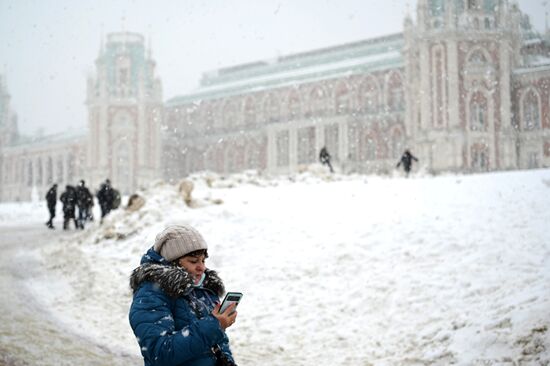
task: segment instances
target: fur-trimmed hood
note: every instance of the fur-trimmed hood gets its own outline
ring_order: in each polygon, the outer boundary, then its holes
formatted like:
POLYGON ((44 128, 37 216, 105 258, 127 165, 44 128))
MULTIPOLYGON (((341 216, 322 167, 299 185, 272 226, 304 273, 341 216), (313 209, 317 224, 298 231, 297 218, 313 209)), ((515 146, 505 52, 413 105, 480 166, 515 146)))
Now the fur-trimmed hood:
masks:
MULTIPOLYGON (((157 253, 150 249, 142 260, 141 265, 133 271, 130 277, 130 286, 135 293, 142 283, 147 282, 151 282, 157 284, 169 297, 178 298, 189 294, 194 287, 194 282, 190 274, 184 269, 173 265, 169 263, 157 253)), ((207 269, 205 272, 205 278, 201 287, 211 291, 219 297, 223 296, 225 292, 224 284, 215 271, 207 269)))

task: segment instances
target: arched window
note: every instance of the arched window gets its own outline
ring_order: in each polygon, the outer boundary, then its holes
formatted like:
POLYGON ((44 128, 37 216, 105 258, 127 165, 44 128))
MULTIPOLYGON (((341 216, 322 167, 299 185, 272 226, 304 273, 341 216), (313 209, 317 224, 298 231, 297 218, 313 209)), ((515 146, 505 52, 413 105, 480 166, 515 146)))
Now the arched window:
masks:
POLYGON ((279 131, 276 136, 277 158, 277 167, 285 167, 289 165, 289 151, 290 153, 289 144, 289 131, 285 130, 286 131, 279 131))
POLYGON ((316 161, 315 140, 315 127, 306 127, 298 130, 297 134, 298 142, 298 148, 297 146, 298 154, 298 164, 307 164, 312 163, 316 161))
POLYGON ((65 182, 64 177, 64 170, 63 157, 61 156, 59 156, 57 160, 57 180, 59 183, 63 183, 65 182))
POLYGON ((332 156, 333 160, 335 161, 339 160, 339 128, 338 124, 333 124, 325 126, 324 132, 325 138, 324 145, 332 156))
POLYGON ((378 101, 379 97, 379 90, 378 86, 373 78, 369 78, 360 85, 359 92, 359 96, 360 104, 359 102, 360 109, 366 113, 371 114, 378 112, 379 105, 378 101))
POLYGON ((214 110, 214 108, 212 104, 205 106, 204 111, 204 118, 206 125, 210 127, 211 128, 215 125, 214 110))
POLYGON ((533 90, 529 90, 523 99, 523 116, 522 114, 523 122, 523 126, 525 130, 533 130, 540 129, 541 125, 540 116, 540 108, 539 99, 537 95, 533 90))
POLYGON ((314 117, 321 117, 327 115, 327 102, 326 93, 323 88, 319 87, 315 87, 310 94, 310 115, 314 117))
POLYGON ((363 135, 362 148, 363 153, 361 157, 364 160, 375 160, 377 157, 377 143, 375 135, 371 132, 368 132, 363 135))
POLYGON ((256 108, 253 97, 249 97, 245 100, 244 109, 244 120, 246 125, 251 125, 255 123, 256 121, 256 108))
POLYGON ((349 145, 349 152, 347 157, 345 158, 353 162, 359 161, 360 157, 359 149, 360 143, 359 144, 360 136, 360 128, 357 123, 351 122, 348 128, 348 132, 347 136, 349 145))
POLYGON ((297 91, 293 89, 290 93, 288 100, 288 115, 290 120, 298 119, 300 117, 301 113, 301 103, 299 95, 297 91))
POLYGON ((75 180, 76 168, 75 156, 71 153, 70 152, 67 158, 68 159, 67 164, 67 171, 68 181, 71 182, 75 180))
POLYGON ((388 80, 387 87, 388 92, 387 97, 387 106, 389 110, 394 111, 398 111, 403 110, 405 106, 404 95, 404 91, 402 82, 401 78, 398 73, 393 73, 388 80))
POLYGON ((226 163, 226 167, 225 172, 232 173, 242 171, 244 168, 244 148, 241 144, 236 144, 233 142, 229 142, 226 147, 225 151, 226 163))
POLYGON ((253 169, 265 169, 267 162, 267 154, 266 150, 267 144, 265 141, 265 137, 257 141, 251 138, 246 144, 245 147, 245 160, 246 168, 253 169))
POLYGON ((349 113, 350 107, 350 103, 349 90, 345 83, 341 82, 343 83, 339 83, 335 89, 335 110, 337 115, 344 115, 349 113))
POLYGON ((468 57, 468 61, 469 63, 478 64, 483 64, 487 63, 487 59, 484 53, 479 48, 471 53, 469 59, 468 57))
POLYGON ((404 136, 400 128, 395 128, 392 133, 391 136, 391 142, 390 149, 391 149, 390 153, 392 158, 397 159, 400 157, 404 149, 404 136))
POLYGON ((483 94, 479 92, 475 92, 472 96, 470 103, 470 129, 473 131, 486 131, 487 129, 488 117, 487 100, 483 94))
POLYGON ((49 156, 46 161, 46 170, 45 174, 46 178, 46 183, 48 184, 52 184, 54 179, 53 170, 53 163, 52 158, 53 157, 49 156))
POLYGON ((468 0, 468 9, 471 10, 479 10, 481 8, 480 1, 481 0, 468 0))
POLYGON ((27 166, 27 186, 31 187, 32 186, 34 181, 33 172, 33 165, 32 161, 28 161, 27 166))
POLYGON ((488 149, 486 145, 478 144, 472 145, 471 154, 471 166, 472 170, 477 171, 487 171, 489 168, 489 158, 488 149))
POLYGON ((264 107, 264 111, 266 118, 266 122, 276 122, 280 121, 280 105, 279 100, 276 94, 270 93, 267 97, 265 101, 264 107))
POLYGON ((36 180, 37 185, 42 186, 44 183, 43 168, 42 163, 42 159, 39 157, 36 162, 37 171, 37 175, 36 180))
MULTIPOLYGON (((196 126, 200 125, 200 121, 199 114, 198 106, 195 104, 191 104, 193 105, 189 105, 186 109, 186 122, 187 126, 191 127, 192 126, 196 126)), ((207 129, 212 127, 207 125, 207 129)))
POLYGON ((236 117, 235 108, 234 104, 230 101, 229 101, 224 105, 223 112, 224 127, 231 127, 236 125, 236 117))

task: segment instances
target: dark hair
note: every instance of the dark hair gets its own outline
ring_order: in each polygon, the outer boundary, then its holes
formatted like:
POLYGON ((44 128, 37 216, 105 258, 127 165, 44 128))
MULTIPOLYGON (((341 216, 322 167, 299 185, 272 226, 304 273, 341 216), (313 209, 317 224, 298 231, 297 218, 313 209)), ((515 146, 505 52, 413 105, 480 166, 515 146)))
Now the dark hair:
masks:
POLYGON ((208 254, 207 249, 199 249, 201 250, 196 250, 184 255, 184 256, 178 258, 171 262, 172 265, 175 266, 179 266, 178 261, 179 263, 179 259, 190 256, 193 257, 198 257, 204 254, 205 258, 208 258, 208 254))
POLYGON ((191 256, 194 257, 198 257, 204 254, 205 258, 208 258, 208 253, 207 249, 198 249, 200 250, 196 250, 185 255, 183 257, 191 256))

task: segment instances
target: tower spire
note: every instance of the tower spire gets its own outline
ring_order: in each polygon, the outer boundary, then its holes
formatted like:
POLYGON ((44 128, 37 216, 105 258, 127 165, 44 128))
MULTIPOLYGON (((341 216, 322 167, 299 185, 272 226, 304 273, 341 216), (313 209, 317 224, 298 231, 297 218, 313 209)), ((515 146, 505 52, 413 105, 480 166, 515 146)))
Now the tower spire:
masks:
POLYGON ((149 59, 149 61, 152 57, 152 42, 151 29, 149 26, 149 31, 147 37, 147 59, 149 59))
POLYGON ((103 23, 101 23, 100 40, 99 56, 100 58, 103 54, 104 52, 104 36, 103 23))

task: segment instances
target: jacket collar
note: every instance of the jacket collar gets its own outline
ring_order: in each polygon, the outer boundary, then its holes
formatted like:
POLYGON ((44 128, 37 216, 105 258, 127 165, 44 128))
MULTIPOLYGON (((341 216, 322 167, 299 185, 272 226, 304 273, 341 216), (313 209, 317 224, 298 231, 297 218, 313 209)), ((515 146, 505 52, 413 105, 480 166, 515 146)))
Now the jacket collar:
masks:
MULTIPOLYGON (((134 270, 130 277, 130 286, 135 293, 140 286, 145 282, 152 282, 160 286, 164 292, 171 297, 178 298, 186 295, 190 293, 194 287, 194 282, 192 277, 185 269, 173 265, 157 253, 151 248, 142 258, 141 265, 134 270)), ((206 289, 221 297, 225 291, 224 285, 216 271, 206 269, 205 274, 206 276, 202 284, 202 288, 206 289)))

